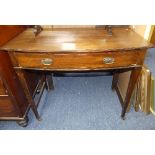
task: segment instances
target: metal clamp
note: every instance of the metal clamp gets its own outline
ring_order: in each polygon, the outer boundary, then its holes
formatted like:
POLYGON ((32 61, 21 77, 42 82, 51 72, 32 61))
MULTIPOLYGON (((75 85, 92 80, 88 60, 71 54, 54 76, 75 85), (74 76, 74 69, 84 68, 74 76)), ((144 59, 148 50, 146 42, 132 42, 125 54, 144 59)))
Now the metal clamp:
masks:
POLYGON ((40 25, 39 25, 35 25, 34 28, 34 33, 36 37, 43 29, 40 25))
POLYGON ((106 25, 105 28, 106 29, 109 36, 112 36, 113 35, 112 30, 112 26, 110 25, 106 25))

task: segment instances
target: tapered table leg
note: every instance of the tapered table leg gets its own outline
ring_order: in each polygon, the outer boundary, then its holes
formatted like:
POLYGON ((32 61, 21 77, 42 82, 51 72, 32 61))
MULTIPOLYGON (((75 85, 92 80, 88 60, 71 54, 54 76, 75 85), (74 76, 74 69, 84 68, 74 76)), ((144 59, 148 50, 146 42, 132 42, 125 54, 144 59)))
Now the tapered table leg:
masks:
POLYGON ((52 74, 48 74, 44 75, 46 76, 46 89, 49 90, 47 91, 54 90, 54 87, 52 74))
POLYGON ((120 73, 114 73, 113 78, 111 89, 114 90, 116 87, 118 82, 119 74, 120 73))
POLYGON ((16 72, 20 80, 22 85, 27 98, 29 103, 31 107, 33 112, 34 112, 35 115, 38 120, 41 120, 40 116, 37 109, 37 106, 36 106, 34 101, 32 97, 28 87, 27 82, 24 76, 24 70, 22 70, 18 69, 17 71, 16 69, 16 72))
POLYGON ((122 119, 125 119, 125 114, 127 110, 128 104, 129 106, 130 99, 132 95, 134 88, 139 76, 140 76, 140 75, 142 68, 140 67, 138 68, 134 68, 131 72, 130 78, 128 86, 126 95, 122 111, 122 114, 121 115, 122 119))

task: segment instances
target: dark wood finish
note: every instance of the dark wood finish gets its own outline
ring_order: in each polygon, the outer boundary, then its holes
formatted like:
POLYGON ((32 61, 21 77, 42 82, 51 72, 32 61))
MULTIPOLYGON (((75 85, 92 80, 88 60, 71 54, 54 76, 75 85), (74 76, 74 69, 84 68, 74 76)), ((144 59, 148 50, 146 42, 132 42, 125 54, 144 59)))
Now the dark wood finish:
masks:
POLYGON ((26 26, 22 26, 12 25, 1 25, 0 28, 0 46, 1 46, 10 40, 14 37, 16 36, 22 32, 26 29, 26 26))
POLYGON ((25 112, 28 105, 28 103, 24 93, 21 85, 20 84, 18 77, 15 72, 11 63, 11 61, 9 57, 8 53, 4 52, 5 51, 0 51, 0 74, 6 87, 8 91, 8 93, 12 102, 12 107, 14 107, 14 110, 12 111, 16 111, 18 117, 23 117, 24 113, 25 112))
POLYGON ((9 96, 1 96, 0 99, 0 117, 16 117, 17 116, 17 112, 14 106, 11 101, 9 96))
POLYGON ((7 89, 6 89, 4 84, 0 76, 0 96, 4 96, 8 94, 7 91, 7 89))
MULTIPOLYGON (((57 71, 93 71, 97 70, 106 71, 118 71, 114 77, 113 84, 113 88, 117 86, 117 74, 123 71, 132 70, 132 74, 131 75, 127 93, 123 106, 122 114, 122 118, 124 118, 134 87, 138 77, 141 70, 147 49, 155 46, 145 40, 136 33, 130 29, 118 28, 113 28, 112 32, 112 36, 108 36, 106 29, 57 29, 50 31, 45 30, 35 36, 32 29, 29 29, 20 34, 15 38, 8 43, 4 45, 1 49, 9 53, 14 67, 22 83, 25 92, 30 103, 37 118, 39 118, 39 114, 37 113, 36 108, 29 89, 28 84, 25 79, 24 73, 24 69, 52 71, 54 72, 57 71)), ((46 85, 48 85, 47 82, 48 76, 46 76, 46 85)))
POLYGON ((38 82, 44 78, 43 76, 44 76, 41 72, 29 70, 24 70, 24 76, 26 80, 29 90, 31 94, 31 96, 34 96, 36 93, 35 92, 37 88, 37 85, 40 83, 38 82))
POLYGON ((47 73, 46 76, 46 88, 49 92, 49 90, 54 90, 54 86, 53 81, 52 74, 47 73))
POLYGON ((135 87, 135 85, 137 81, 142 70, 142 67, 138 67, 140 68, 134 68, 131 73, 129 82, 127 91, 125 99, 123 106, 121 117, 124 119, 125 118, 125 114, 130 101, 131 96, 135 87))
MULTIPOLYGON (((27 114, 29 110, 30 106, 30 104, 23 89, 19 79, 14 69, 11 61, 16 60, 11 57, 8 55, 12 53, 8 53, 3 51, 0 51, 0 120, 16 120, 18 124, 22 126, 26 126, 28 122, 28 119, 27 114), (9 59, 11 58, 12 60, 9 59)), ((20 26, 12 25, 6 26, 8 25, 4 25, 0 26, 0 46, 4 45, 5 43, 9 41, 13 38, 15 37, 26 29, 26 26, 20 26)), ((31 97, 34 97, 36 92, 37 92, 38 80, 39 82, 41 78, 42 80, 42 73, 35 72, 29 71, 25 71, 25 80, 27 81, 29 90, 31 94, 31 97)), ((44 80, 45 82, 45 77, 44 80)))
POLYGON ((38 89, 38 92, 36 92, 40 94, 36 103, 36 107, 38 107, 39 104, 43 93, 45 88, 47 89, 48 90, 50 90, 48 87, 48 89, 47 88, 46 85, 46 80, 44 79, 43 78, 40 82, 38 89))
POLYGON ((112 86, 112 90, 115 90, 117 86, 119 75, 120 74, 116 72, 118 71, 116 71, 113 76, 112 86))
MULTIPOLYGON (((2 51, 0 51, 0 95, 0 119, 4 120, 9 119, 14 120, 22 118, 23 120, 24 114, 24 110, 25 110, 28 103, 24 95, 22 90, 20 91, 21 86, 20 85, 18 78, 14 70, 9 57, 7 53, 2 51)), ((25 30, 25 27, 23 26, 13 26, 1 25, 0 28, 0 46, 4 45, 5 43, 25 30)))
POLYGON ((34 113, 37 119, 40 120, 40 118, 39 114, 37 110, 37 106, 36 106, 34 101, 32 97, 32 94, 31 93, 28 85, 26 79, 24 75, 24 70, 18 70, 16 71, 22 85, 27 98, 29 103, 31 106, 32 110, 34 113))
POLYGON ((141 65, 142 64, 141 60, 144 59, 145 53, 140 50, 134 51, 123 51, 111 52, 89 53, 59 53, 55 54, 51 53, 38 53, 32 52, 34 53, 18 52, 14 52, 14 57, 15 55, 19 67, 25 68, 42 69, 47 70, 45 69, 56 70, 97 70, 109 68, 129 67, 133 67, 137 65, 141 65), (109 58, 113 58, 115 62, 108 64, 106 64, 103 60, 108 57, 109 58), (46 59, 48 59, 52 60, 52 63, 48 65, 43 64, 42 61, 46 59))
MULTIPOLYGON (((117 85, 118 84, 116 84, 114 89, 112 90, 114 91, 115 88, 117 94, 122 108, 123 108, 124 102, 123 98, 117 85)), ((113 80, 114 80, 114 79, 113 78, 113 80)))
POLYGON ((36 38, 33 32, 33 29, 29 29, 20 34, 15 38, 3 46, 1 49, 8 51, 12 51, 12 50, 24 52, 39 52, 43 53, 50 52, 56 52, 61 53, 65 51, 68 52, 93 52, 114 51, 121 51, 139 49, 146 49, 154 46, 148 42, 132 30, 131 29, 117 28, 113 28, 113 35, 111 36, 108 35, 106 30, 104 29, 56 29, 52 31, 45 30, 40 33, 36 38))

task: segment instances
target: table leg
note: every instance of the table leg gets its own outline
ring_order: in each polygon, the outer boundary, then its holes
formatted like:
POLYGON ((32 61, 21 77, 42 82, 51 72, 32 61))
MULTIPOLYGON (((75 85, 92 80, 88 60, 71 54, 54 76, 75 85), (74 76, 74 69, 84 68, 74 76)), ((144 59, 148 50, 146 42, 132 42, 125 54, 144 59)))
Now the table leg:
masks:
POLYGON ((113 78, 112 85, 111 89, 112 88, 113 91, 116 87, 118 82, 119 74, 120 73, 114 73, 113 78))
POLYGON ((46 74, 46 89, 49 91, 54 89, 53 78, 52 79, 52 74, 46 74))
POLYGON ((132 95, 133 91, 137 81, 142 69, 141 67, 137 68, 134 68, 131 72, 130 78, 127 91, 123 107, 121 116, 123 120, 124 118, 125 120, 125 114, 127 110, 128 104, 129 106, 130 99, 132 95))
POLYGON ((16 121, 19 126, 23 127, 27 127, 29 120, 28 116, 26 116, 23 120, 17 121, 16 121))
POLYGON ((24 76, 24 70, 22 70, 18 69, 17 71, 16 69, 17 76, 18 74, 19 80, 20 80, 24 90, 26 96, 31 107, 33 112, 34 112, 35 115, 38 120, 41 120, 37 109, 37 106, 36 106, 34 101, 29 90, 26 80, 24 76))

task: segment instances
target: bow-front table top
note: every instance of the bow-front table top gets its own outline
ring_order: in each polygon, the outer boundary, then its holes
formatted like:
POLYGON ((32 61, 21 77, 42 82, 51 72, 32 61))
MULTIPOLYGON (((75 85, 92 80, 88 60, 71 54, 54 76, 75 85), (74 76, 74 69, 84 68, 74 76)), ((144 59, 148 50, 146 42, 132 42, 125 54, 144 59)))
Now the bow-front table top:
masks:
POLYGON ((123 50, 145 49, 153 47, 155 47, 150 43, 148 42, 131 29, 129 28, 114 28, 112 29, 113 35, 111 36, 110 37, 105 29, 97 29, 93 28, 83 29, 76 28, 78 29, 63 29, 43 30, 39 35, 35 36, 33 30, 34 29, 28 28, 23 32, 10 41, 6 44, 0 48, 2 50, 10 51, 37 52, 88 52, 119 51, 123 50))

